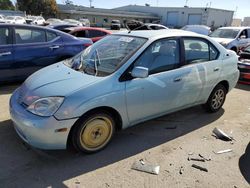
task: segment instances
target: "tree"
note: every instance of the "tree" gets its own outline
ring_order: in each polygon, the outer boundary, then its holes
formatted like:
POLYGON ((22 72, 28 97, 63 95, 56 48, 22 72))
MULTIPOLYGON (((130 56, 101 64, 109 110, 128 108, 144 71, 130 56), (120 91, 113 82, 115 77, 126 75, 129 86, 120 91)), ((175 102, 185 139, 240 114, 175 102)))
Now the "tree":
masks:
POLYGON ((0 10, 14 10, 15 9, 13 3, 9 0, 0 0, 0 10))
POLYGON ((36 15, 41 14, 46 17, 53 16, 55 16, 57 12, 58 9, 57 8, 56 0, 17 0, 17 5, 18 3, 19 10, 24 11, 26 11, 27 14, 36 15))

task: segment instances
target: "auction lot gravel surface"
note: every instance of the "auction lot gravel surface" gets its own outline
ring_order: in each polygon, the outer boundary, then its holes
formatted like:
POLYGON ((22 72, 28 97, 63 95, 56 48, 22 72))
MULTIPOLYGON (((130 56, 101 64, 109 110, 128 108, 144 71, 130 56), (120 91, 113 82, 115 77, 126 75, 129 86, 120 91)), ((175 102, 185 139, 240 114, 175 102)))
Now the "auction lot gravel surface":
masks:
POLYGON ((218 113, 212 114, 207 113, 199 106, 191 108, 164 116, 138 125, 119 132, 114 137, 112 141, 103 151, 89 155, 79 153, 73 150, 53 151, 43 151, 29 147, 23 143, 16 133, 11 122, 8 110, 8 104, 11 94, 18 85, 10 85, 0 86, 0 188, 11 187, 19 188, 34 187, 63 187, 84 188, 101 187, 99 188, 138 187, 150 188, 167 187, 175 187, 186 188, 200 187, 204 188, 209 187, 241 188, 250 187, 250 86, 238 85, 227 95, 226 101, 223 107, 218 113), (160 171, 158 175, 155 175, 131 169, 132 164, 142 159, 145 164, 160 165, 160 171), (212 132, 215 127, 219 128, 234 138, 234 142, 230 142, 223 141, 212 136, 212 132), (187 157, 198 158, 200 154, 207 158, 211 157, 211 161, 202 162, 196 161, 188 161, 187 157), (192 167, 192 163, 208 169, 208 172, 202 171, 192 167), (232 149, 231 152, 220 154, 213 153, 225 149, 232 149))

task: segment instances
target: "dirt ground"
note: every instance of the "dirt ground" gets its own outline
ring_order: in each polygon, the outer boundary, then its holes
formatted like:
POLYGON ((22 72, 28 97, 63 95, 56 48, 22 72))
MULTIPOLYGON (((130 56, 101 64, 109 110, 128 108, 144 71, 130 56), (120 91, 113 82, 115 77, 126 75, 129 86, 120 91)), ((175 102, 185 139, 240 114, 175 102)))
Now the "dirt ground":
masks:
POLYGON ((8 110, 8 102, 12 92, 18 85, 0 86, 0 188, 9 187, 21 188, 28 187, 55 187, 90 188, 94 187, 107 188, 129 187, 148 188, 174 187, 187 188, 200 187, 205 188, 210 187, 241 188, 250 187, 250 86, 239 85, 229 93, 223 108, 218 113, 212 114, 208 114, 199 106, 178 112, 150 121, 141 124, 117 133, 107 148, 96 154, 88 155, 71 151, 43 151, 28 147, 21 140, 14 131, 8 110), (130 169, 132 164, 141 159, 146 163, 160 166, 160 170, 159 175, 154 175, 130 169), (215 127, 220 128, 233 137, 236 140, 232 142, 227 142, 217 139, 212 136, 212 131, 215 127), (208 158, 211 157, 211 161, 201 162, 187 160, 188 156, 197 158, 199 153, 208 158), (192 163, 207 168, 208 172, 201 171, 192 167, 192 163), (221 154, 216 154, 213 152, 232 148, 232 152, 221 154))

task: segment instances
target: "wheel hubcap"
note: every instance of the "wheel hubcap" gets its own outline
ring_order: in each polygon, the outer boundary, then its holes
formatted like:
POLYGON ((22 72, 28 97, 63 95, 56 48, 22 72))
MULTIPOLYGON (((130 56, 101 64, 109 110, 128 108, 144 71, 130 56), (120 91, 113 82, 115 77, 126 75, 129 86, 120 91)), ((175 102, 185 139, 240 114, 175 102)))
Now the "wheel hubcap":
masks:
POLYGON ((224 98, 225 95, 223 90, 221 89, 220 89, 216 91, 212 99, 212 107, 215 109, 217 109, 221 107, 223 102, 224 98))
POLYGON ((113 127, 112 128, 112 123, 108 118, 101 116, 97 117, 95 117, 87 122, 85 127, 81 132, 81 136, 80 140, 81 144, 84 148, 91 149, 96 149, 103 146, 108 142, 112 135, 112 131, 113 127))

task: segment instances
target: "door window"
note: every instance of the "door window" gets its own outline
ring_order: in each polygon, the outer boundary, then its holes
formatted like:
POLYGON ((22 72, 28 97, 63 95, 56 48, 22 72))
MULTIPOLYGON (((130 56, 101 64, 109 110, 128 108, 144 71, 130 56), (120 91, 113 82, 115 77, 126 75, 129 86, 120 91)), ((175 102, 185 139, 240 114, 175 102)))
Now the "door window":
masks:
POLYGON ((57 36, 55 33, 50 32, 46 32, 47 38, 48 43, 49 42, 55 39, 57 36))
POLYGON ((149 69, 149 74, 152 74, 166 71, 174 69, 178 67, 180 63, 179 50, 179 45, 178 40, 174 39, 164 39, 157 41, 150 45, 145 51, 137 60, 134 65, 135 66, 140 66, 145 67, 149 69))
POLYGON ((77 31, 74 33, 72 34, 77 37, 81 37, 85 38, 88 37, 87 34, 86 30, 81 30, 83 31, 77 31))
POLYGON ((45 31, 40 30, 26 29, 21 28, 19 29, 15 29, 15 34, 16 44, 34 43, 41 42, 46 42, 46 40, 45 31))
POLYGON ((101 31, 95 30, 89 30, 89 38, 99 37, 107 35, 106 34, 106 33, 101 31))
POLYGON ((10 38, 9 29, 5 27, 1 27, 0 30, 0 45, 5 45, 10 44, 10 38))

